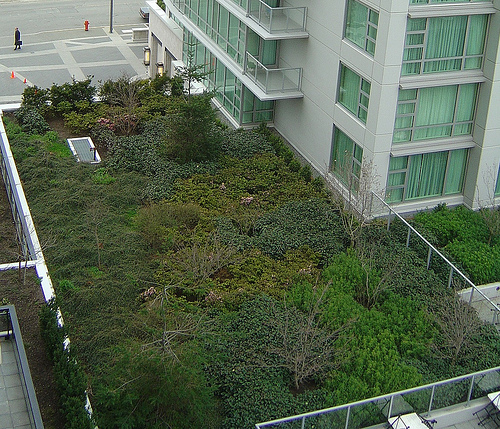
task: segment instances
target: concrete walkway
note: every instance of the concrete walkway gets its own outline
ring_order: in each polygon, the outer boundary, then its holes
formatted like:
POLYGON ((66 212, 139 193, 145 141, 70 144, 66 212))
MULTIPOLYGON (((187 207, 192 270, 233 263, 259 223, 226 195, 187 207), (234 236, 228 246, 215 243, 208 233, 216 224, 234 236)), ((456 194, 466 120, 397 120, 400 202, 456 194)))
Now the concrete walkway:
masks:
POLYGON ((50 32, 40 35, 37 42, 30 44, 25 44, 21 50, 14 51, 12 47, 0 47, 0 103, 20 102, 22 93, 27 85, 35 85, 41 88, 47 88, 55 83, 60 85, 73 79, 84 80, 89 76, 93 76, 92 83, 97 86, 99 81, 103 81, 124 75, 133 76, 145 74, 146 69, 142 62, 144 42, 132 42, 132 33, 119 30, 112 33, 107 32, 105 28, 97 28, 87 31, 79 29, 65 31, 64 33, 50 32))
POLYGON ((29 417, 23 389, 22 389, 20 373, 15 359, 14 344, 12 340, 5 340, 0 338, 0 429, 9 428, 24 429, 28 429, 32 428, 29 417))

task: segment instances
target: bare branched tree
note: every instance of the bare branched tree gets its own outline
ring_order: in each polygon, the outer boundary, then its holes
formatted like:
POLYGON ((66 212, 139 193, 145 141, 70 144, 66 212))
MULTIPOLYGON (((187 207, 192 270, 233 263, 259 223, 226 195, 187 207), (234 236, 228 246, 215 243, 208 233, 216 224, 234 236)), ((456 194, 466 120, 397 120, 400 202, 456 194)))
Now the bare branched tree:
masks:
POLYGON ((351 247, 356 247, 363 230, 369 221, 373 197, 372 192, 377 185, 377 179, 374 174, 373 163, 364 157, 360 166, 353 162, 353 155, 346 153, 343 160, 336 165, 335 172, 336 177, 331 177, 326 181, 327 186, 333 197, 333 202, 340 214, 342 223, 345 230, 349 237, 351 247))
POLYGON ((386 264, 383 268, 379 265, 381 258, 383 261, 382 253, 384 253, 384 247, 375 242, 364 242, 356 248, 356 253, 365 274, 365 280, 364 284, 359 286, 356 291, 356 300, 366 308, 371 309, 378 301, 382 294, 390 289, 390 281, 398 270, 400 265, 397 259, 392 259, 390 265, 386 264))
POLYGON ((293 375, 295 388, 299 389, 301 384, 315 376, 323 374, 328 371, 339 367, 344 360, 347 353, 347 346, 349 339, 347 333, 350 322, 333 331, 322 328, 319 323, 321 312, 321 305, 330 284, 325 284, 315 289, 307 314, 303 315, 298 310, 286 308, 286 302, 283 310, 275 308, 275 317, 273 322, 277 327, 282 341, 280 345, 269 350, 283 359, 283 367, 287 368, 293 375))
POLYGON ((88 218, 87 216, 87 221, 94 234, 96 245, 98 267, 99 271, 101 268, 101 251, 104 245, 101 241, 99 233, 102 224, 108 214, 108 209, 100 200, 94 200, 90 205, 87 210, 88 218))
POLYGON ((234 262, 240 257, 236 248, 230 245, 224 245, 220 240, 218 236, 214 232, 205 243, 200 244, 196 243, 191 246, 180 250, 178 255, 174 257, 176 268, 191 274, 196 279, 201 281, 205 280, 222 268, 234 262))
POLYGON ((437 324, 440 330, 440 342, 434 345, 434 350, 437 356, 450 361, 451 366, 454 366, 465 353, 469 349, 474 346, 473 341, 474 336, 479 333, 482 323, 477 315, 476 310, 463 301, 457 296, 442 299, 436 306, 433 312, 437 324))
POLYGON ((169 286, 164 286, 161 293, 153 299, 151 306, 152 309, 156 308, 160 315, 162 326, 160 337, 153 340, 143 345, 141 349, 146 350, 152 348, 159 349, 160 353, 165 357, 169 357, 176 361, 180 361, 175 351, 174 343, 183 338, 193 337, 201 325, 202 317, 196 318, 194 315, 186 313, 169 313, 167 307, 169 296, 169 290, 173 286, 169 286))

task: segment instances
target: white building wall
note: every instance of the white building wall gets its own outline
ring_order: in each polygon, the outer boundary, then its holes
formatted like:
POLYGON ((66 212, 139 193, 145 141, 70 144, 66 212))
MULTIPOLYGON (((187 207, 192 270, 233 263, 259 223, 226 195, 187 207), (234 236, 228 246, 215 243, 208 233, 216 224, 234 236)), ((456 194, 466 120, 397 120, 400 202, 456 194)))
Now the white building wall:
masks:
MULTIPOLYGON (((392 145, 392 139, 401 75, 401 68, 409 6, 409 0, 357 0, 379 12, 376 48, 373 57, 343 38, 346 4, 346 0, 285 0, 282 6, 308 7, 306 26, 309 37, 280 40, 278 67, 302 67, 302 98, 275 100, 274 126, 317 171, 328 177, 332 147, 332 132, 335 125, 363 148, 364 160, 372 163, 374 180, 373 190, 382 195, 386 185, 390 156, 398 156, 457 148, 461 140, 424 141, 392 145), (336 102, 340 67, 341 62, 371 83, 367 123, 363 123, 336 102)), ((464 194, 401 203, 396 206, 402 212, 434 207, 438 203, 458 204, 463 203, 473 208, 491 203, 493 196, 500 158, 500 102, 499 53, 500 15, 494 14, 491 20, 484 67, 485 81, 481 86, 473 138, 475 146, 470 151, 464 194)), ((168 71, 168 52, 177 59, 182 58, 182 30, 152 0, 147 3, 153 11, 150 15, 150 45, 152 49, 152 63, 163 60, 168 71)), ((469 4, 462 3, 454 7, 466 10, 469 4)), ((500 11, 500 0, 494 0, 495 9, 500 11)), ((435 77, 430 75, 419 79, 426 81, 435 77)))
MULTIPOLYGON (((499 41, 500 33, 500 13, 495 13, 491 17, 483 70, 486 80, 481 86, 480 97, 478 103, 474 133, 474 139, 476 146, 471 152, 466 185, 464 192, 464 203, 470 207, 477 208, 490 205, 493 203, 500 204, 500 198, 494 198, 495 185, 499 169, 500 159, 500 49, 499 41)), ((496 10, 500 12, 500 0, 495 0, 493 3, 496 10)))
MULTIPOLYGON (((306 29, 310 37, 302 41, 282 41, 280 53, 280 63, 299 64, 303 67, 302 90, 305 96, 301 101, 276 101, 275 128, 323 175, 329 170, 332 145, 333 123, 363 148, 363 157, 374 165, 374 175, 378 178, 373 189, 378 192, 385 185, 392 140, 408 7, 405 1, 391 1, 363 2, 380 12, 376 48, 374 58, 343 39, 345 1, 317 0, 309 3, 306 29), (341 62, 371 83, 371 87, 368 116, 366 126, 336 102, 340 64, 341 62)), ((296 6, 305 5, 301 0, 286 3, 296 6)))

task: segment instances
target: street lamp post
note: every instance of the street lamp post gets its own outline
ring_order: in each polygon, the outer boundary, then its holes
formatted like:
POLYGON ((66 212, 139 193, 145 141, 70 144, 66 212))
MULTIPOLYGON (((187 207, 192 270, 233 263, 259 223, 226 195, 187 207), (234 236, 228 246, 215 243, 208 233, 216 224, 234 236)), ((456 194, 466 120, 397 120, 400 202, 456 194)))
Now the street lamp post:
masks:
POLYGON ((114 0, 110 0, 110 33, 114 32, 113 31, 113 14, 114 4, 114 0))

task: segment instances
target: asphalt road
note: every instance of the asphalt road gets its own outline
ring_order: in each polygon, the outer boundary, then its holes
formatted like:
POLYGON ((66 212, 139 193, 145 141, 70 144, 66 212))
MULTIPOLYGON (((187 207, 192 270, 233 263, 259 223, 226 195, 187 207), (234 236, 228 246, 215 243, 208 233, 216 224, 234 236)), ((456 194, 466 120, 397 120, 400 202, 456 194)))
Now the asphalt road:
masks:
POLYGON ((93 83, 125 75, 132 76, 145 74, 145 68, 142 62, 142 51, 147 42, 133 42, 130 29, 140 27, 144 27, 146 23, 139 15, 139 9, 145 2, 140 0, 114 0, 113 33, 110 32, 110 0, 83 0, 79 2, 64 0, 0 0, 0 104, 20 101, 25 85, 36 85, 42 88, 50 87, 54 83, 61 84, 74 78, 80 80, 93 75, 93 83), (22 50, 14 51, 14 27, 19 27, 23 44, 22 50), (84 30, 84 20, 89 20, 89 31, 84 30))

